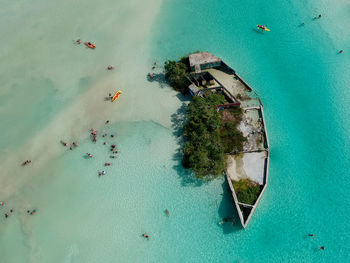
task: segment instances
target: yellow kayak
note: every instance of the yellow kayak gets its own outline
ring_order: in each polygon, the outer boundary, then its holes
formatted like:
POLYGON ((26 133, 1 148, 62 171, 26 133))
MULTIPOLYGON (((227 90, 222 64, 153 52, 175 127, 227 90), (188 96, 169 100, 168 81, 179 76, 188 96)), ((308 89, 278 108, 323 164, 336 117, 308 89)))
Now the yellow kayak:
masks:
POLYGON ((113 103, 117 98, 118 100, 119 95, 123 92, 120 90, 118 90, 114 95, 111 100, 112 100, 113 103))
POLYGON ((266 27, 267 26, 257 25, 257 26, 258 28, 264 31, 269 31, 271 30, 266 27))

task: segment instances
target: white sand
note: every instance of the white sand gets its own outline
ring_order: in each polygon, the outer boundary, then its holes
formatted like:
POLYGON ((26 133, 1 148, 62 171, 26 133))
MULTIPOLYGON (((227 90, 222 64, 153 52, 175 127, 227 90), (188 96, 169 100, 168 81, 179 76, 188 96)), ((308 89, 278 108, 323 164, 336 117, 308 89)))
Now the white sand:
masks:
POLYGON ((264 151, 262 152, 246 153, 242 155, 233 155, 227 157, 227 167, 226 171, 230 178, 235 181, 239 181, 241 179, 249 178, 249 179, 258 183, 261 185, 263 184, 264 176, 264 164, 266 156, 266 152, 264 151))
POLYGON ((226 171, 230 178, 235 181, 240 181, 238 180, 243 179, 247 178, 247 175, 243 168, 243 160, 241 155, 232 155, 227 157, 227 166, 226 171))
MULTIPOLYGON (((43 75, 52 80, 63 100, 68 99, 72 102, 49 120, 46 126, 23 145, 14 149, 3 149, 0 162, 2 195, 3 200, 14 194, 37 174, 40 170, 44 169, 47 162, 65 151, 59 142, 61 138, 70 142, 74 140, 81 141, 88 137, 90 128, 99 129, 108 118, 111 123, 118 121, 129 121, 152 120, 170 128, 171 122, 170 117, 182 103, 176 98, 177 93, 170 88, 159 88, 159 84, 155 82, 151 83, 146 80, 146 76, 150 69, 155 58, 149 58, 150 30, 161 4, 160 0, 125 2, 117 8, 128 12, 128 16, 119 16, 112 9, 109 15, 99 19, 99 23, 90 23, 100 27, 90 28, 91 32, 86 32, 84 17, 79 17, 75 22, 75 29, 78 33, 69 33, 81 37, 96 34, 95 39, 99 39, 97 32, 105 33, 105 43, 101 37, 96 50, 87 50, 83 46, 77 47, 72 44, 70 38, 66 39, 67 52, 55 53, 55 69, 50 68, 51 60, 44 55, 50 56, 51 50, 34 50, 29 56, 29 64, 36 62, 36 52, 40 55, 43 61, 33 64, 32 75, 43 75), (110 91, 112 93, 120 89, 124 92, 115 103, 103 101, 110 91), (77 85, 86 75, 92 81, 88 88, 77 94, 77 85), (18 165, 28 158, 34 161, 27 168, 24 176, 23 168, 18 165), (106 71, 105 67, 110 64, 116 65, 115 71, 106 71), (71 70, 67 69, 67 64, 77 66, 71 70)), ((75 13, 68 13, 66 18, 72 20, 75 13)), ((88 19, 90 15, 79 12, 88 19)), ((97 19, 94 13, 93 19, 97 19)), ((23 38, 27 37, 24 33, 23 38)))
POLYGON ((258 183, 261 185, 263 184, 264 176, 264 165, 266 156, 266 152, 264 150, 263 152, 259 152, 249 153, 244 154, 243 161, 244 164, 243 167, 249 179, 258 183))

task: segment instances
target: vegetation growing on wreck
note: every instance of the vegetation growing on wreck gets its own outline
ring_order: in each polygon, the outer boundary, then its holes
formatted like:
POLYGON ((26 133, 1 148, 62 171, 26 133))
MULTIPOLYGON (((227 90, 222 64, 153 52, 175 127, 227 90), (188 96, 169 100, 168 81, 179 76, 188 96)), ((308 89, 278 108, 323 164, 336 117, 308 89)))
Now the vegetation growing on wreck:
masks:
POLYGON ((247 138, 243 136, 242 132, 240 131, 238 127, 243 117, 243 113, 241 108, 236 107, 231 109, 221 111, 222 117, 222 124, 220 128, 220 135, 222 144, 224 148, 224 153, 229 153, 235 151, 243 151, 243 143, 247 141, 247 138))
POLYGON ((217 105, 223 104, 226 98, 222 95, 213 93, 209 94, 204 97, 194 97, 192 102, 188 105, 187 112, 187 122, 184 127, 183 132, 186 141, 185 146, 183 160, 183 166, 193 170, 198 177, 207 179, 216 176, 221 175, 226 165, 225 158, 225 153, 232 152, 234 146, 241 149, 245 139, 237 127, 242 118, 242 111, 238 109, 229 110, 226 114, 217 110, 217 105))
POLYGON ((190 71, 188 57, 184 57, 178 62, 170 60, 169 60, 165 62, 165 77, 170 84, 175 90, 180 92, 184 94, 185 93, 187 92, 187 88, 190 83, 189 82, 187 78, 187 75, 190 71))
MULTIPOLYGON (((192 101, 187 107, 187 121, 183 128, 183 135, 185 139, 184 155, 182 163, 184 167, 193 170, 198 178, 207 179, 221 175, 226 165, 225 154, 230 152, 243 150, 243 143, 247 140, 238 128, 239 123, 242 119, 243 111, 239 108, 235 108, 218 111, 217 106, 228 103, 224 95, 214 93, 210 91, 203 94, 203 97, 195 96, 192 101)), ((189 63, 189 57, 185 56, 178 61, 169 60, 165 62, 165 78, 174 89, 184 94, 187 93, 190 82, 187 77, 191 70, 189 63)))
POLYGON ((217 110, 216 105, 221 104, 224 100, 224 96, 216 94, 213 94, 204 98, 200 97, 194 97, 192 102, 188 105, 187 112, 187 118, 188 122, 184 125, 183 134, 186 140, 183 159, 183 167, 192 169, 199 178, 204 178, 213 175, 213 176, 220 175, 225 167, 225 157, 220 138, 221 115, 217 110))
POLYGON ((261 186, 257 183, 251 180, 247 179, 242 179, 238 181, 233 181, 233 186, 235 190, 237 197, 238 201, 242 203, 253 205, 257 199, 259 195, 261 190, 261 186))

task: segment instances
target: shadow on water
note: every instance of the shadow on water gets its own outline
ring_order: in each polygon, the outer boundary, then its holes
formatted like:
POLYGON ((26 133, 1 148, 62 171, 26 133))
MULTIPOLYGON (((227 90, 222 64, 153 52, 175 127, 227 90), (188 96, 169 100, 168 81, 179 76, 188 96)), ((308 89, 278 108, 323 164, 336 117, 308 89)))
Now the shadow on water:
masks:
POLYGON ((189 97, 178 93, 177 97, 183 102, 181 106, 175 113, 171 115, 171 119, 173 131, 173 135, 177 138, 178 146, 174 155, 172 159, 176 161, 176 165, 173 166, 173 168, 177 173, 181 179, 182 186, 195 186, 197 187, 207 183, 205 180, 201 180, 197 178, 193 172, 187 169, 182 166, 182 161, 184 144, 184 140, 182 136, 182 128, 186 121, 186 111, 187 103, 184 101, 189 101, 189 97))
POLYGON ((169 85, 168 84, 165 78, 165 74, 163 73, 148 73, 146 77, 149 82, 158 82, 160 87, 163 88, 164 88, 169 85))
POLYGON ((252 30, 252 31, 258 34, 262 34, 263 36, 264 32, 262 30, 255 28, 253 29, 252 30))
POLYGON ((228 184, 226 178, 222 185, 223 192, 222 197, 222 199, 218 209, 218 214, 220 219, 221 219, 218 223, 222 228, 224 234, 229 234, 233 232, 239 231, 243 229, 241 225, 240 220, 235 207, 234 202, 231 191, 228 184))
MULTIPOLYGON (((182 100, 182 105, 175 113, 171 115, 171 119, 173 131, 173 135, 177 138, 178 146, 172 160, 176 160, 176 164, 173 168, 181 179, 182 186, 191 186, 197 187, 207 183, 210 181, 202 180, 197 178, 194 173, 187 169, 182 166, 183 151, 185 142, 182 135, 182 130, 184 125, 186 121, 186 110, 188 102, 192 100, 190 95, 183 95, 179 93, 176 95, 181 102, 182 100)), ((222 199, 218 208, 218 213, 220 220, 218 223, 222 228, 225 234, 229 234, 236 231, 242 230, 242 227, 240 223, 238 214, 234 205, 232 194, 226 179, 225 180, 222 185, 223 190, 222 199)))

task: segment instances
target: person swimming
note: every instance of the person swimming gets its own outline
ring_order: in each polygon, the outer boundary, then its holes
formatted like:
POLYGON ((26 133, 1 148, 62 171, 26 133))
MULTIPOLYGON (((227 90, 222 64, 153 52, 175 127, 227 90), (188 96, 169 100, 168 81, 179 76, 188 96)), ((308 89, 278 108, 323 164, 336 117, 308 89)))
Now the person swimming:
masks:
POLYGON ((9 214, 8 216, 8 213, 5 213, 5 218, 8 218, 9 214))
POLYGON ((62 141, 60 141, 62 145, 67 146, 68 146, 68 143, 65 142, 61 140, 62 141))
POLYGON ((143 232, 142 237, 143 237, 147 239, 149 239, 149 235, 148 235, 144 233, 143 232))
POLYGON ((24 166, 31 163, 31 160, 26 160, 23 164, 22 162, 22 166, 24 166))
POLYGON ((321 250, 325 250, 325 247, 323 246, 319 246, 320 251, 321 250))
POLYGON ((108 163, 105 163, 105 166, 110 166, 112 164, 108 163))
POLYGON ((109 70, 113 70, 114 68, 114 66, 110 65, 106 68, 109 70))
POLYGON ((92 154, 88 153, 87 152, 87 156, 90 158, 94 157, 93 156, 92 154))
POLYGON ((166 209, 165 212, 168 217, 170 216, 170 213, 168 209, 166 209))

